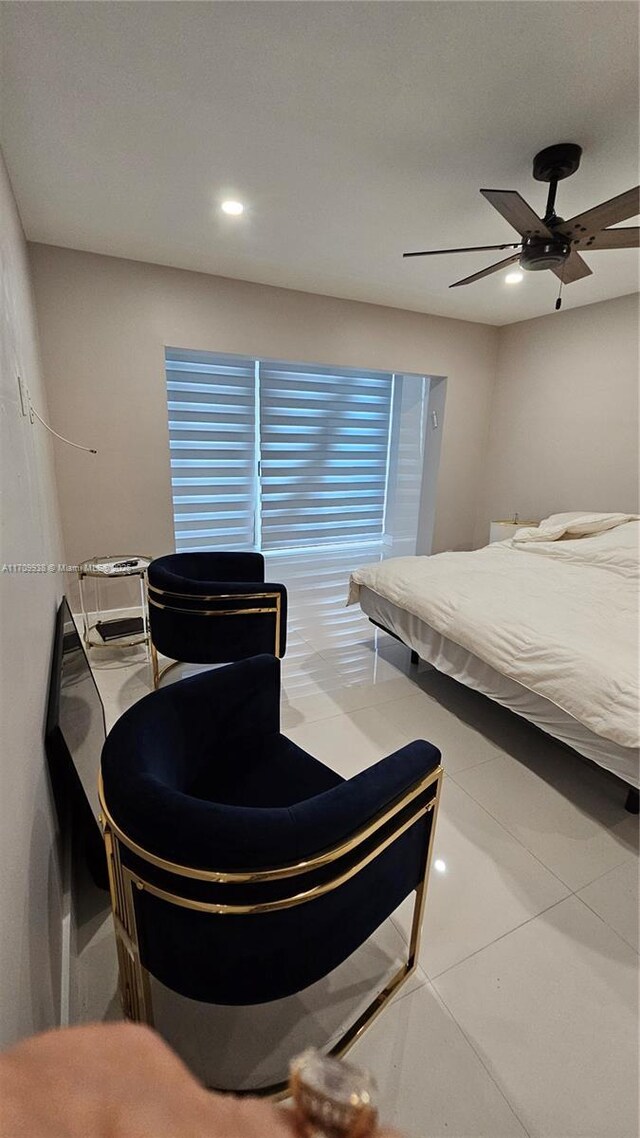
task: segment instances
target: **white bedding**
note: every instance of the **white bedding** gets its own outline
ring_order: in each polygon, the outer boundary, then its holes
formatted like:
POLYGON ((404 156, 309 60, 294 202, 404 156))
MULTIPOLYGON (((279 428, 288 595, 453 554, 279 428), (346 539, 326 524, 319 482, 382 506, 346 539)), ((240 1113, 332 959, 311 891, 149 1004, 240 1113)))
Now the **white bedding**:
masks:
POLYGON ((356 570, 351 577, 349 603, 356 602, 361 584, 411 613, 503 674, 547 699, 600 736, 624 747, 637 747, 640 743, 638 697, 638 521, 625 521, 605 530, 577 538, 499 542, 472 553, 444 553, 429 557, 409 557, 388 560, 356 570))

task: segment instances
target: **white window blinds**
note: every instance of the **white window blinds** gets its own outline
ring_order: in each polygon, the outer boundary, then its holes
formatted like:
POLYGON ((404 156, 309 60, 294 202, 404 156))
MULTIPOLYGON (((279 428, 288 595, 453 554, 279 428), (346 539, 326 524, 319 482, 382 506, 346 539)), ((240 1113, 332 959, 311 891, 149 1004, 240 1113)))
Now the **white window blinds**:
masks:
POLYGON ((255 521, 256 507, 256 391, 255 360, 238 357, 166 349, 166 367, 171 473, 176 551, 228 549, 251 549, 256 547, 255 521))
POLYGON ((383 530, 392 375, 269 362, 260 362, 261 509, 262 546, 264 550, 380 540, 383 530))
POLYGON ((176 551, 228 549, 290 549, 381 540, 384 526, 393 378, 390 374, 311 366, 176 349, 166 349, 166 376, 176 551))

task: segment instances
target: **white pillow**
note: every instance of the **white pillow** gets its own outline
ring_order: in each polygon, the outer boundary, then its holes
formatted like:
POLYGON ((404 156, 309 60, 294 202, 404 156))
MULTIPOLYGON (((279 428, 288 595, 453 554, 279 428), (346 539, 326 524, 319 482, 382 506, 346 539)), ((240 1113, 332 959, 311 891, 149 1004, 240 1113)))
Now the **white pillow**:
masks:
POLYGON ((638 519, 638 515, 618 513, 594 513, 573 512, 552 515, 542 520, 537 528, 522 528, 514 535, 513 542, 552 541, 564 538, 576 538, 600 533, 638 519))

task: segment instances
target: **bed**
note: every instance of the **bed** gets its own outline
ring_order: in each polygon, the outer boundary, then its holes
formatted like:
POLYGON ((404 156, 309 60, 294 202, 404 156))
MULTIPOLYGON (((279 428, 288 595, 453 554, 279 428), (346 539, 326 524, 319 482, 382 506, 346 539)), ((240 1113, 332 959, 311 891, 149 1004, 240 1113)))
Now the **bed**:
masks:
POLYGON ((369 619, 405 643, 415 654, 449 676, 500 703, 622 779, 630 787, 627 808, 637 810, 639 778, 638 633, 638 595, 640 523, 634 514, 554 514, 535 527, 520 530, 514 537, 476 551, 390 559, 360 568, 351 573, 348 603, 358 603, 369 619))

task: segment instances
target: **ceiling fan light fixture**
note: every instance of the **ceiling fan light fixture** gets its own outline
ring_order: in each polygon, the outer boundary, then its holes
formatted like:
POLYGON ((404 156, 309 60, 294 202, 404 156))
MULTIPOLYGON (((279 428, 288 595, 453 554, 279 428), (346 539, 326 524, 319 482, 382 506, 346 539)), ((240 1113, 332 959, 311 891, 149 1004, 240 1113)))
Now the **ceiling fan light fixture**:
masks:
POLYGON ((524 273, 519 269, 507 273, 505 277, 505 283, 511 285, 519 283, 524 279, 524 273))
POLYGON ((525 239, 519 262, 521 269, 529 272, 560 268, 571 254, 571 244, 565 239, 529 237, 525 239))

